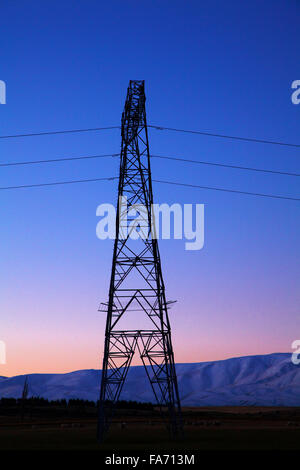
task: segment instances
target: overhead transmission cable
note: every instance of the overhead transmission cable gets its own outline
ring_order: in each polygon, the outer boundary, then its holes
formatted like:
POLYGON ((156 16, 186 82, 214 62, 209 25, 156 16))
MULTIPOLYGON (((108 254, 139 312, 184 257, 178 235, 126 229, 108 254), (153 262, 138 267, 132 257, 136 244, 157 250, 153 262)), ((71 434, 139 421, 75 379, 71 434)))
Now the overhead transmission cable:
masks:
POLYGON ((0 163, 0 167, 5 166, 9 166, 28 165, 35 164, 52 163, 64 161, 82 160, 109 157, 116 157, 120 154, 116 153, 114 154, 90 155, 86 156, 70 157, 66 157, 50 159, 42 160, 24 161, 10 162, 0 163))
POLYGON ((94 131, 98 131, 114 129, 120 129, 120 126, 109 126, 107 127, 88 128, 78 129, 64 130, 50 131, 46 131, 30 133, 17 134, 5 135, 0 135, 0 139, 18 138, 25 137, 32 137, 50 135, 62 134, 73 133, 77 133, 94 131))
MULTIPOLYGON (((252 167, 248 167, 212 162, 189 159, 178 157, 167 156, 157 155, 150 155, 152 158, 165 159, 173 161, 184 162, 188 163, 204 165, 234 169, 267 173, 283 175, 290 176, 300 176, 300 173, 289 172, 285 171, 280 171, 267 169, 263 169, 252 167)), ((49 163, 53 163, 65 161, 74 161, 79 160, 103 158, 108 157, 117 157, 119 156, 118 152, 113 154, 92 155, 73 157, 66 157, 50 159, 42 160, 25 161, 9 162, 0 163, 0 167, 4 167, 24 165, 38 164, 49 163)))
POLYGON ((153 128, 157 130, 164 130, 177 132, 195 134, 219 138, 235 140, 250 142, 267 144, 284 146, 300 148, 300 144, 287 143, 287 142, 269 140, 254 138, 235 136, 223 134, 200 131, 182 129, 166 127, 157 125, 149 125, 148 123, 148 127, 153 128))
MULTIPOLYGON (((300 201, 300 198, 291 197, 278 195, 261 193, 249 192, 224 188, 205 186, 170 181, 153 179, 154 182, 165 184, 187 187, 203 189, 234 193, 255 196, 287 200, 300 201)), ((42 183, 26 185, 9 186, 5 187, 0 187, 0 190, 6 190, 19 189, 49 186, 69 184, 82 183, 94 182, 99 181, 110 181, 118 179, 118 176, 114 176, 112 177, 107 177, 87 179, 63 181, 59 182, 42 183)))
POLYGON ((19 189, 49 186, 61 185, 70 184, 81 183, 85 183, 99 181, 109 181, 117 179, 119 177, 101 177, 103 178, 82 179, 78 180, 74 180, 55 182, 43 183, 24 185, 10 186, 4 187, 0 187, 0 190, 19 189))
MULTIPOLYGON (((182 129, 148 124, 148 127, 158 130, 164 130, 184 133, 195 134, 226 139, 237 140, 241 141, 259 143, 292 147, 300 148, 300 144, 295 144, 281 141, 277 141, 262 139, 247 137, 236 136, 210 132, 186 129, 182 129)), ((54 131, 47 131, 27 133, 6 135, 0 135, 0 139, 4 139, 26 137, 31 137, 47 135, 65 134, 70 133, 75 133, 106 130, 115 129, 120 129, 120 126, 108 126, 106 127, 85 128, 81 129, 60 130, 54 131)))

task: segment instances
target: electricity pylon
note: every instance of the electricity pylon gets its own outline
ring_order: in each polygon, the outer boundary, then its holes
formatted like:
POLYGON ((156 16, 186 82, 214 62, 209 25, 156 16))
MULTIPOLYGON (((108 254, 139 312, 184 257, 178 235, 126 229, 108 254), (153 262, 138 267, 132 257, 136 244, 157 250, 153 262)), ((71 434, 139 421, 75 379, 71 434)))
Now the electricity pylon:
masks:
POLYGON ((111 277, 108 302, 103 310, 107 312, 106 331, 99 408, 98 439, 101 443, 108 430, 115 405, 119 398, 136 348, 143 363, 155 397, 160 408, 167 407, 169 414, 169 429, 172 437, 180 436, 182 429, 180 404, 168 312, 169 304, 166 299, 159 252, 155 229, 149 147, 147 129, 145 103, 144 81, 130 81, 122 117, 121 134, 122 138, 116 221, 116 235, 114 245, 111 277), (135 329, 122 329, 119 323, 126 322, 130 311, 135 313, 131 323, 135 329), (150 329, 144 329, 136 326, 142 317, 150 323, 150 329), (139 228, 136 222, 135 214, 139 214, 139 228))
POLYGON ((28 376, 26 376, 22 392, 21 403, 21 419, 23 422, 25 411, 26 402, 28 398, 29 388, 28 380, 28 376))

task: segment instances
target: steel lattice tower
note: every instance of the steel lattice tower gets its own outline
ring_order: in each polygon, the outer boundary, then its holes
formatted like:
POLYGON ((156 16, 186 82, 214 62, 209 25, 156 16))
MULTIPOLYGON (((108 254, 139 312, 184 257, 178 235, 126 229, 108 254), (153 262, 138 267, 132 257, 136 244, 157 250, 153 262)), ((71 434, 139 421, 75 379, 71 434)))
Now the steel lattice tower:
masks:
POLYGON ((122 118, 121 133, 122 139, 120 161, 120 169, 116 223, 116 236, 114 244, 112 267, 108 304, 104 304, 107 316, 99 409, 98 438, 101 442, 108 430, 114 407, 118 400, 130 366, 135 350, 139 352, 157 402, 161 409, 166 406, 169 412, 170 424, 169 428, 172 438, 182 433, 180 404, 171 338, 171 332, 168 314, 168 303, 166 299, 157 239, 153 236, 154 230, 153 199, 145 104, 144 81, 130 81, 122 118), (147 319, 151 329, 122 329, 119 324, 126 319, 129 312, 135 312, 135 320, 147 319), (145 224, 140 223, 140 236, 134 241, 130 235, 130 229, 125 233, 126 228, 133 221, 132 212, 136 211, 138 206, 140 217, 145 224))

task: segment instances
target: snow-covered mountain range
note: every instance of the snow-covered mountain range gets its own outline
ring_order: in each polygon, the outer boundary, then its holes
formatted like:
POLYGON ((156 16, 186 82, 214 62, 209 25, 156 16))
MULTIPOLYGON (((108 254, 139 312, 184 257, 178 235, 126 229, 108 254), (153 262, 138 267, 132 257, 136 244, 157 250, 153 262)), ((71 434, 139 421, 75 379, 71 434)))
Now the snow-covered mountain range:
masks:
MULTIPOLYGON (((245 405, 270 406, 300 406, 300 366, 294 365, 291 360, 291 354, 285 353, 276 353, 272 354, 240 357, 220 361, 180 364, 176 365, 180 394, 183 406, 241 406, 245 405)), ((31 395, 52 399, 71 398, 79 398, 91 400, 98 400, 101 371, 95 370, 81 370, 63 374, 32 374, 28 376, 31 395)), ((120 399, 147 402, 153 401, 153 396, 143 366, 132 366, 130 370, 120 399)), ((22 392, 25 376, 0 377, 0 397, 12 397, 19 398, 22 392)))

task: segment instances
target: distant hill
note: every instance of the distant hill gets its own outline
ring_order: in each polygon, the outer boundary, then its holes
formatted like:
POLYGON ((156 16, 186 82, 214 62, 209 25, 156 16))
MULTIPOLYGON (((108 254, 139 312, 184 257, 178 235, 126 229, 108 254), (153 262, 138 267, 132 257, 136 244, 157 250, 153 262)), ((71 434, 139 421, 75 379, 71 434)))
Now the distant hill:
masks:
MULTIPOLYGON (((218 361, 182 364, 176 364, 180 394, 183 406, 255 406, 300 406, 300 367, 291 363, 291 353, 275 353, 273 354, 241 357, 218 361)), ((51 400, 65 398, 65 399, 78 398, 97 401, 99 394, 101 371, 95 370, 82 370, 64 374, 29 374, 30 395, 40 396, 51 400)), ((144 402, 153 401, 153 396, 143 366, 132 366, 130 370, 121 396, 122 400, 134 400, 144 402)), ((21 397, 25 375, 6 378, 0 376, 0 397, 21 397)))

